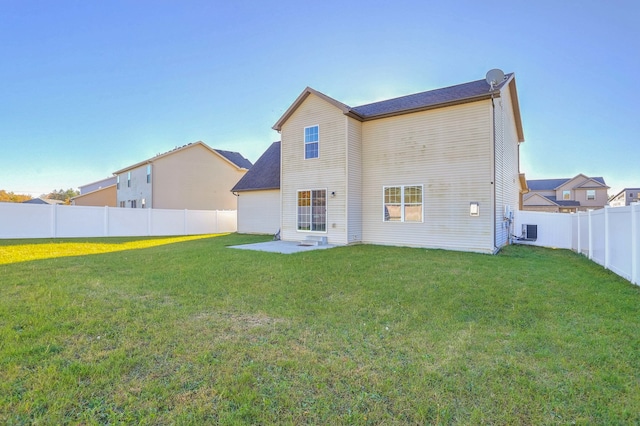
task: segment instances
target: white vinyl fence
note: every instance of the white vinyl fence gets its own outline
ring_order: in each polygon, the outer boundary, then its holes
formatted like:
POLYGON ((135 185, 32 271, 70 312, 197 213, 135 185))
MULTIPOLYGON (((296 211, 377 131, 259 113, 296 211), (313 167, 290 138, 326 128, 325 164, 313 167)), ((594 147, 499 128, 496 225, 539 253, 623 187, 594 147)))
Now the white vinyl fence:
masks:
POLYGON ((78 206, 25 204, 20 203, 0 203, 0 239, 90 237, 190 235, 233 232, 237 231, 237 211, 233 210, 217 211, 191 210, 141 209, 78 206))
POLYGON ((518 211, 515 222, 515 231, 516 237, 521 235, 522 226, 528 224, 537 226, 537 241, 525 241, 516 239, 514 243, 569 249, 583 254, 592 260, 635 284, 640 286, 640 204, 636 203, 630 206, 622 207, 606 207, 602 209, 573 214, 518 211))

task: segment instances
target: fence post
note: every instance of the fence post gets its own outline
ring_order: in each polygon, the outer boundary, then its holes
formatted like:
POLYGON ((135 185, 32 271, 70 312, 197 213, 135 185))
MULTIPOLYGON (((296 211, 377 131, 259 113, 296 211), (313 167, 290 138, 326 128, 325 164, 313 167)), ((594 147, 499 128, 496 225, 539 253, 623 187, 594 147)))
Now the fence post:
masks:
POLYGON ((588 210, 588 249, 589 253, 588 254, 588 258, 593 261, 593 242, 592 215, 592 210, 588 210))
POLYGON ((109 235, 109 207, 105 205, 104 209, 103 226, 103 236, 108 237, 109 235))
POLYGON ((638 232, 638 226, 636 217, 637 211, 637 207, 640 206, 640 203, 631 203, 631 236, 632 234, 631 243, 631 282, 634 284, 639 285, 638 266, 638 247, 640 244, 640 238, 637 238, 638 232))
POLYGON ((604 253, 604 265, 605 269, 610 269, 610 258, 609 237, 610 232, 609 227, 609 212, 610 206, 605 206, 604 211, 604 253))
POLYGON ((152 208, 148 208, 150 209, 147 209, 147 235, 150 236, 152 235, 152 208))
POLYGON ((577 253, 580 254, 581 254, 581 231, 580 227, 581 221, 580 214, 579 212, 574 216, 576 217, 577 225, 577 253))
POLYGON ((57 204, 53 204, 51 208, 51 236, 52 238, 56 238, 57 234, 57 204))

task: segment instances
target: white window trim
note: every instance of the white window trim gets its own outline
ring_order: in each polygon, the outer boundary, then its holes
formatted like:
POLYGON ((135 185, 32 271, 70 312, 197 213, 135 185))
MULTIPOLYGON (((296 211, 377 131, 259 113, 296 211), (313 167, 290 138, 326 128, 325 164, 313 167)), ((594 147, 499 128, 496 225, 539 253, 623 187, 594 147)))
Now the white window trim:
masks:
POLYGON ((313 125, 304 127, 303 132, 303 158, 306 160, 315 160, 320 158, 320 145, 319 141, 320 137, 319 138, 320 132, 320 128, 319 124, 315 124, 317 125, 313 125), (308 143, 306 141, 306 129, 317 127, 318 129, 318 141, 313 143, 317 143, 318 147, 318 153, 317 157, 313 157, 307 158, 306 155, 306 147, 308 143))
POLYGON ((424 184, 407 184, 405 185, 384 185, 382 192, 382 219, 383 223, 424 223, 424 184), (405 212, 404 193, 405 187, 420 187, 422 195, 421 207, 421 216, 420 221, 405 221, 405 212), (385 216, 384 212, 385 208, 385 201, 384 196, 386 188, 395 188, 400 186, 401 190, 401 221, 389 221, 385 220, 385 216))
POLYGON ((327 234, 328 232, 328 204, 327 206, 328 193, 326 188, 315 188, 311 189, 300 189, 296 191, 296 231, 299 233, 306 233, 327 234), (298 219, 299 221, 298 214, 298 207, 299 193, 307 191, 322 191, 323 189, 325 192, 325 231, 309 230, 304 230, 298 229, 298 224, 299 226, 298 219))

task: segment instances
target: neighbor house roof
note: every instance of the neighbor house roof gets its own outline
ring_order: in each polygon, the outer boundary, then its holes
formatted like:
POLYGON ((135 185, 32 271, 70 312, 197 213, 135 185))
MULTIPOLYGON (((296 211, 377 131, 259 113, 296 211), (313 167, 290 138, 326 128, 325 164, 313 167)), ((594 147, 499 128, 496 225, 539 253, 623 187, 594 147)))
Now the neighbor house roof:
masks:
POLYGON ((571 200, 558 200, 557 197, 553 196, 545 196, 545 198, 546 198, 559 206, 568 207, 578 207, 581 205, 579 201, 571 200))
POLYGON ((505 79, 492 90, 489 84, 484 79, 409 95, 355 107, 351 107, 311 88, 307 87, 274 125, 273 129, 280 131, 282 126, 304 100, 311 94, 318 96, 340 109, 345 114, 361 121, 365 121, 437 108, 495 97, 499 97, 503 87, 507 85, 512 98, 513 110, 515 116, 518 139, 520 142, 524 141, 514 73, 505 74, 505 79))
POLYGON ((280 153, 281 155, 280 141, 272 143, 269 147, 242 178, 238 182, 231 190, 233 192, 238 192, 254 190, 280 189, 280 153))
POLYGON ((234 166, 241 169, 249 169, 252 165, 250 161, 243 157, 240 153, 236 152, 213 149, 203 142, 198 140, 197 142, 189 143, 180 147, 177 147, 172 150, 157 155, 153 157, 114 172, 113 174, 119 174, 139 167, 145 164, 151 163, 160 158, 168 156, 197 145, 203 146, 203 147, 217 155, 234 166))
POLYGON ((228 151, 217 149, 213 149, 215 151, 240 168, 250 169, 252 167, 252 163, 238 152, 228 151))
POLYGON ((56 204, 64 204, 64 201, 60 200, 44 198, 37 197, 39 198, 35 198, 28 200, 24 201, 21 203, 34 204, 47 204, 51 205, 56 204))
MULTIPOLYGON (((530 190, 534 191, 555 190, 565 184, 569 181, 576 178, 550 179, 527 180, 527 184, 530 190)), ((606 187, 606 184, 603 177, 590 177, 584 176, 587 178, 597 182, 602 185, 606 187)))

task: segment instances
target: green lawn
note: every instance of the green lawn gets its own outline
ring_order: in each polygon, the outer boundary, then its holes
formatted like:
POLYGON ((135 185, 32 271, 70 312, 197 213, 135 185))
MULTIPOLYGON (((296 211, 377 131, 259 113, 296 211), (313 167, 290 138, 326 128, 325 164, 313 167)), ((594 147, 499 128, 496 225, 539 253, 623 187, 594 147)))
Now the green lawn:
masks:
POLYGON ((640 288, 570 251, 510 246, 496 256, 444 251, 362 245, 288 255, 229 249, 227 245, 264 241, 266 237, 235 235, 177 238, 57 240, 0 240, 0 424, 303 424, 640 424, 640 288))

